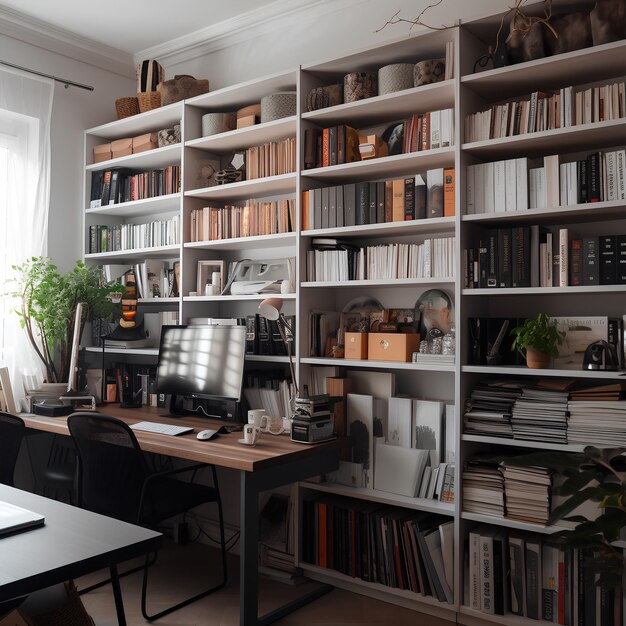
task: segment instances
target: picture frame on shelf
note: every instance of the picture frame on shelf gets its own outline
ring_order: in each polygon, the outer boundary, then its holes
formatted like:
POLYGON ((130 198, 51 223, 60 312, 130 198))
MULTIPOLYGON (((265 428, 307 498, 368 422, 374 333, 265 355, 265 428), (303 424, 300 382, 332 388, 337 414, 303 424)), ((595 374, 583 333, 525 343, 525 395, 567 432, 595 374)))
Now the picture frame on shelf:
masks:
POLYGON ((222 290, 222 286, 224 278, 225 264, 224 260, 199 260, 197 264, 197 293, 199 296, 212 295, 220 295, 222 290), (219 273, 219 283, 216 279, 219 273))

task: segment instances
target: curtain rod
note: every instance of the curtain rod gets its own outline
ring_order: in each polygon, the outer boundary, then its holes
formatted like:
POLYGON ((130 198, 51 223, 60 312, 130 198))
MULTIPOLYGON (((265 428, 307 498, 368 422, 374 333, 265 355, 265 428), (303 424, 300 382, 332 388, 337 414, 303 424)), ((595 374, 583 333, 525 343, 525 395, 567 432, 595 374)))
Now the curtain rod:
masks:
POLYGON ((0 65, 6 66, 36 75, 51 79, 57 82, 64 84, 66 89, 71 85, 78 88, 87 90, 94 91, 94 87, 92 86, 64 79, 48 74, 37 71, 7 62, 0 60, 0 65))

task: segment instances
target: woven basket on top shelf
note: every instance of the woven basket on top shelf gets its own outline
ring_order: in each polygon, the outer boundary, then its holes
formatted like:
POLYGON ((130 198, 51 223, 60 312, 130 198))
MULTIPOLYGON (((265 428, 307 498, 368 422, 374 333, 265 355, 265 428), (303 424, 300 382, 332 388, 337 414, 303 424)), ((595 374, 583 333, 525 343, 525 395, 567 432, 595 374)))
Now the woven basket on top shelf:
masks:
POLYGON ((161 106, 161 94, 158 92, 138 92, 137 97, 139 104, 139 111, 143 113, 150 110, 158 108, 161 106))
POLYGON ((140 110, 139 108, 138 97, 123 97, 115 100, 115 104, 117 119, 122 119, 138 114, 140 110))

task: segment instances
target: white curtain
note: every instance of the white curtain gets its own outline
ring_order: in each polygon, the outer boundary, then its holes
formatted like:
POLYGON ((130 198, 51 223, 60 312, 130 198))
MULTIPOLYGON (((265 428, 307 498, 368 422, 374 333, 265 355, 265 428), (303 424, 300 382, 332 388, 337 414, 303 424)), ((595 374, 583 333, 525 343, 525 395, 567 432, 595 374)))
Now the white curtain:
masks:
POLYGON ((8 366, 14 394, 19 405, 26 388, 42 381, 44 370, 30 346, 14 311, 20 304, 8 295, 16 287, 10 282, 13 275, 11 266, 24 262, 28 257, 46 256, 50 186, 50 126, 54 85, 53 81, 10 69, 0 68, 0 293, 2 298, 0 312, 0 364, 8 366))

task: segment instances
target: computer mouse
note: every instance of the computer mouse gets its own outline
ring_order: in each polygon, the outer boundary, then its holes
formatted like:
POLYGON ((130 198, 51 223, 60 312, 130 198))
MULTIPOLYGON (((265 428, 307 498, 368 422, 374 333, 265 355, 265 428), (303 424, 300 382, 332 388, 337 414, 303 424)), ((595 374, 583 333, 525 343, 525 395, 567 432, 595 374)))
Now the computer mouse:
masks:
POLYGON ((208 430, 203 430, 199 432, 198 431, 197 438, 199 440, 210 440, 215 438, 219 435, 217 430, 213 430, 207 429, 208 430))

